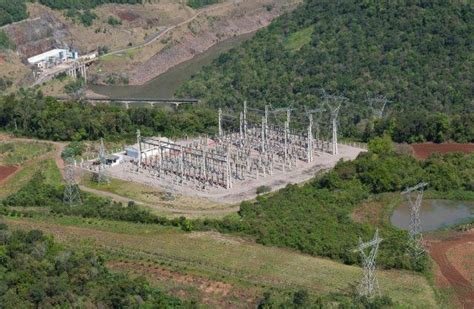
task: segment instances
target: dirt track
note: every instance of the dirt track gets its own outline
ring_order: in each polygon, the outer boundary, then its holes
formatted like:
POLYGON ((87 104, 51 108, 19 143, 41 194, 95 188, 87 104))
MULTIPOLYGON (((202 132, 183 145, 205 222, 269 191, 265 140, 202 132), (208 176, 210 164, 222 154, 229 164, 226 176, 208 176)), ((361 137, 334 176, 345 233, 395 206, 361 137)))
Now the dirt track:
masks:
POLYGON ((454 290, 457 298, 464 308, 474 308, 474 287, 469 281, 449 260, 447 254, 450 249, 456 246, 462 246, 467 250, 474 250, 474 229, 469 232, 460 234, 449 238, 441 240, 431 240, 429 252, 434 261, 436 262, 440 269, 441 274, 449 283, 454 290))
POLYGON ((0 164, 0 184, 4 182, 18 170, 18 167, 16 166, 1 166, 0 164))

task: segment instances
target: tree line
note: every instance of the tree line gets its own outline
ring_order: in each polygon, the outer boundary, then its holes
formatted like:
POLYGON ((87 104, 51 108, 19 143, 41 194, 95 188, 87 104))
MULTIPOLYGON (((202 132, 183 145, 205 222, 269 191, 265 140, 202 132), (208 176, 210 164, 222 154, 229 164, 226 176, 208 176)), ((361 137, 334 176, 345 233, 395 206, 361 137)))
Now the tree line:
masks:
POLYGON ((90 251, 66 249, 38 230, 24 231, 18 230, 10 231, 5 224, 0 224, 0 275, 2 279, 0 293, 0 308, 24 308, 71 307, 136 308, 141 307, 158 308, 191 307, 191 305, 168 295, 157 289, 152 287, 142 278, 131 279, 127 275, 111 273, 106 267, 103 258, 90 251))
POLYGON ((135 106, 129 109, 121 106, 104 104, 92 105, 85 102, 70 101, 66 102, 59 101, 51 97, 44 97, 41 92, 30 89, 22 90, 15 94, 0 96, 0 127, 19 135, 35 137, 42 139, 67 141, 96 140, 102 137, 121 139, 134 136, 137 129, 141 130, 143 136, 162 135, 172 137, 201 134, 211 134, 217 131, 217 114, 215 110, 202 105, 182 105, 177 109, 165 106, 157 107, 135 106))
POLYGON ((267 103, 275 107, 291 106, 301 113, 307 108, 321 107, 324 101, 321 97, 321 88, 330 94, 343 95, 350 99, 341 109, 340 130, 344 136, 367 140, 383 131, 388 133, 397 142, 449 141, 474 142, 474 106, 472 102, 472 77, 474 73, 470 56, 473 51, 473 42, 470 38, 474 28, 474 12, 468 3, 460 1, 410 1, 394 2, 307 0, 291 13, 283 15, 242 45, 218 57, 211 65, 206 67, 178 90, 178 96, 199 98, 215 107, 240 108, 242 101, 247 100, 250 106, 262 109, 267 103), (383 120, 376 120, 367 101, 371 97, 384 95, 390 100, 383 120))

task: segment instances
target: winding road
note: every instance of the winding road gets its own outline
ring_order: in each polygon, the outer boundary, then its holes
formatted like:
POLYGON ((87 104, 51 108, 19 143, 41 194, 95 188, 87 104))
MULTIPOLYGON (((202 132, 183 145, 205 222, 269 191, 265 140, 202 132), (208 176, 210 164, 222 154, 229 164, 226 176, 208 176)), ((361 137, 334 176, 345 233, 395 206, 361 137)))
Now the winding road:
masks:
POLYGON ((474 308, 474 287, 458 270, 449 260, 447 254, 450 249, 456 246, 462 246, 464 247, 473 246, 474 242, 474 231, 463 233, 452 238, 439 241, 437 240, 430 241, 430 246, 429 253, 440 269, 442 275, 449 283, 453 289, 460 303, 462 304, 463 308, 470 309, 474 308))

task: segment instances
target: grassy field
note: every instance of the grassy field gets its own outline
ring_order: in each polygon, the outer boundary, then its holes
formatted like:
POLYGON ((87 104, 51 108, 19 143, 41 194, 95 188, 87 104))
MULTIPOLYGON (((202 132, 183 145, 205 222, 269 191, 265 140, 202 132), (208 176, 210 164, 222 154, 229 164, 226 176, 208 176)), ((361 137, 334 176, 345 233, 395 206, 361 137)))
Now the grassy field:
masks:
POLYGON ((25 162, 33 159, 49 152, 55 148, 51 144, 39 142, 24 142, 10 141, 8 142, 0 143, 0 164, 7 165, 14 165, 21 164, 25 162))
MULTIPOLYGON (((283 290, 304 288, 314 294, 348 291, 361 278, 361 268, 345 265, 325 259, 308 256, 288 250, 263 246, 239 238, 213 233, 184 233, 174 228, 91 219, 85 219, 66 217, 40 217, 36 218, 7 218, 6 222, 13 227, 26 229, 37 228, 51 234, 64 243, 81 245, 85 243, 102 250, 107 253, 109 258, 125 268, 155 280, 154 271, 143 271, 147 267, 153 267, 146 263, 157 264, 169 270, 202 277, 232 285, 244 291, 257 288, 261 290, 271 289, 283 290)), ((378 271, 378 277, 382 292, 390 296, 401 306, 432 308, 437 307, 433 290, 424 277, 403 271, 378 271)))
POLYGON ((287 49, 294 52, 294 51, 298 51, 300 49, 305 45, 309 44, 311 41, 311 37, 314 31, 314 28, 315 27, 311 26, 291 34, 287 39, 284 44, 286 48, 287 49))
POLYGON ((26 184, 37 171, 42 170, 48 182, 55 185, 61 181, 61 175, 56 165, 54 158, 54 145, 40 142, 14 141, 10 141, 5 143, 0 144, 0 164, 16 164, 20 165, 20 169, 4 183, 0 187, 0 199, 7 197, 7 196, 16 192, 26 184))
POLYGON ((152 205, 156 205, 171 208, 178 208, 184 210, 207 210, 229 208, 229 205, 224 205, 202 198, 185 196, 181 195, 176 195, 173 200, 166 200, 165 196, 165 192, 157 188, 148 186, 143 184, 115 179, 111 179, 109 184, 98 184, 92 181, 89 174, 86 174, 82 179, 82 183, 87 187, 116 194, 127 198, 133 200, 141 202, 150 206, 151 210, 155 210, 152 205))

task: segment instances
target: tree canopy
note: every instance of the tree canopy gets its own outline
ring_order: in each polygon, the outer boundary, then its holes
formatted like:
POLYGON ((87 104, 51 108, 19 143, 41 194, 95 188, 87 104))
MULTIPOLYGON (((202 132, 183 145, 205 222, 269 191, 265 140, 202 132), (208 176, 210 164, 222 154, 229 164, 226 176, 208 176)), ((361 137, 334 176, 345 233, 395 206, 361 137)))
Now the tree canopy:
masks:
POLYGON ((329 93, 345 95, 350 101, 342 108, 340 126, 344 135, 368 140, 373 136, 387 131, 394 140, 411 142, 429 140, 440 142, 451 139, 463 142, 474 141, 474 106, 472 102, 473 51, 474 11, 469 3, 461 1, 355 1, 307 0, 293 12, 280 17, 241 46, 222 55, 178 90, 178 95, 201 98, 212 106, 240 107, 243 101, 247 100, 250 106, 261 108, 267 103, 277 107, 291 105, 299 108, 321 106, 321 88, 329 93), (367 92, 371 96, 384 95, 390 100, 384 120, 374 120, 367 100, 367 92))

